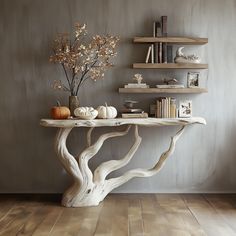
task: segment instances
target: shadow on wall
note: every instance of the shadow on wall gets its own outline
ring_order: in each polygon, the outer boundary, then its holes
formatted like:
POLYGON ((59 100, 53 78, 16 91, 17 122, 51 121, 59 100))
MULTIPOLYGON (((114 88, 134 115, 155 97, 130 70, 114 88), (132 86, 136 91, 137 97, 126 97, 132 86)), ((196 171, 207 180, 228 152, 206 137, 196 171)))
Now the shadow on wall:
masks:
MULTIPOLYGON (((209 158, 205 161, 203 168, 198 171, 197 175, 202 172, 204 178, 197 178, 202 180, 200 182, 195 182, 193 190, 197 190, 199 192, 224 192, 235 193, 236 189, 234 178, 232 178, 231 173, 235 171, 236 161, 236 147, 235 143, 236 137, 236 128, 235 124, 228 124, 228 127, 217 127, 222 130, 220 131, 221 135, 217 135, 213 138, 215 144, 212 148, 207 150, 209 158), (216 146, 217 143, 220 143, 220 145, 216 146)), ((195 161, 200 160, 197 156, 195 161)))

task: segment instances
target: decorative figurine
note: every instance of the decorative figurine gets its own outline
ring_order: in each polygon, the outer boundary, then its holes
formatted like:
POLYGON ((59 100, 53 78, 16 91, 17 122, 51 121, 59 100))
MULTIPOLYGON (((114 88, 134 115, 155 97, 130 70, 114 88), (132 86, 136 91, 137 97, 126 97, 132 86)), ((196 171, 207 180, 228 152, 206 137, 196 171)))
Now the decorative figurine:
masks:
POLYGON ((136 83, 129 83, 126 85, 124 85, 124 88, 149 88, 149 85, 145 84, 147 83, 142 83, 143 78, 141 74, 135 74, 133 78, 134 81, 135 79, 136 83))
POLYGON ((176 57, 174 59, 175 63, 196 63, 196 64, 201 62, 201 60, 198 56, 194 54, 190 55, 186 55, 181 51, 185 48, 183 47, 181 47, 177 49, 176 53, 176 57))
POLYGON ((141 83, 143 79, 143 78, 141 74, 135 74, 133 79, 139 84, 141 84, 141 83))
POLYGON ((178 82, 178 80, 174 78, 164 78, 163 81, 164 84, 168 85, 173 84, 177 84, 178 82))
POLYGON ((184 88, 184 86, 181 82, 180 84, 179 82, 176 78, 172 77, 165 77, 167 78, 163 78, 163 84, 159 84, 155 86, 158 88, 164 89, 171 88, 184 88))

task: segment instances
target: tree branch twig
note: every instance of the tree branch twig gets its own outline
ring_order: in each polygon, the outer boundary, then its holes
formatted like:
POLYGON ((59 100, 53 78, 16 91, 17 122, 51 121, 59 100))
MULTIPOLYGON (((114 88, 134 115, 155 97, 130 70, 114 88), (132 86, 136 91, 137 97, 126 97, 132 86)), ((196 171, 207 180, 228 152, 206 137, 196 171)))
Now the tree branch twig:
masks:
POLYGON ((149 169, 143 169, 141 168, 135 169, 128 171, 121 176, 120 177, 112 178, 106 181, 109 192, 125 183, 131 179, 137 177, 149 177, 154 175, 160 171, 160 170, 164 165, 166 160, 169 156, 173 154, 175 147, 175 145, 177 141, 184 131, 185 126, 183 126, 176 134, 175 136, 171 138, 169 149, 163 153, 160 157, 158 161, 153 168, 149 169))

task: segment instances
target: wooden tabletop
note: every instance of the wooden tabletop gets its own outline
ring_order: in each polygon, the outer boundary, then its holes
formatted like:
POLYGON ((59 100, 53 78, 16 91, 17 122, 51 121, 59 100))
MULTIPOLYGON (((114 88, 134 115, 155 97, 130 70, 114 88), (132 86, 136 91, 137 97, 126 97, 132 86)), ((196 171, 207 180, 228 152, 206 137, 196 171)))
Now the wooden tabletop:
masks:
POLYGON ((205 119, 201 117, 193 117, 189 118, 141 118, 129 119, 120 118, 112 119, 96 119, 92 120, 72 119, 61 120, 47 119, 41 119, 40 122, 40 126, 51 127, 67 128, 78 127, 98 127, 115 126, 130 125, 151 126, 149 127, 156 126, 170 126, 179 125, 200 124, 204 124, 205 126, 206 122, 205 119))

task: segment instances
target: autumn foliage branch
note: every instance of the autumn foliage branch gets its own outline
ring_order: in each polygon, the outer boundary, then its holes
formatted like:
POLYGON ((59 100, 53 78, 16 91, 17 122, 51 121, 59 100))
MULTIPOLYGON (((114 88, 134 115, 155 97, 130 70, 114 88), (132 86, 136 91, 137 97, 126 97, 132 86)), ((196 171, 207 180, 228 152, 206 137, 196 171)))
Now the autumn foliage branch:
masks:
POLYGON ((117 55, 116 46, 118 41, 119 41, 118 37, 108 35, 104 36, 97 35, 92 37, 92 38, 88 40, 87 33, 86 25, 80 25, 78 22, 75 26, 75 33, 74 38, 75 39, 71 40, 68 33, 60 34, 56 38, 53 43, 53 55, 50 56, 50 61, 52 62, 61 64, 65 75, 66 80, 64 83, 60 80, 55 80, 53 86, 54 89, 57 89, 70 92, 72 96, 77 96, 80 88, 84 81, 85 81, 89 78, 95 81, 104 78, 105 71, 113 65, 111 59, 117 55))

